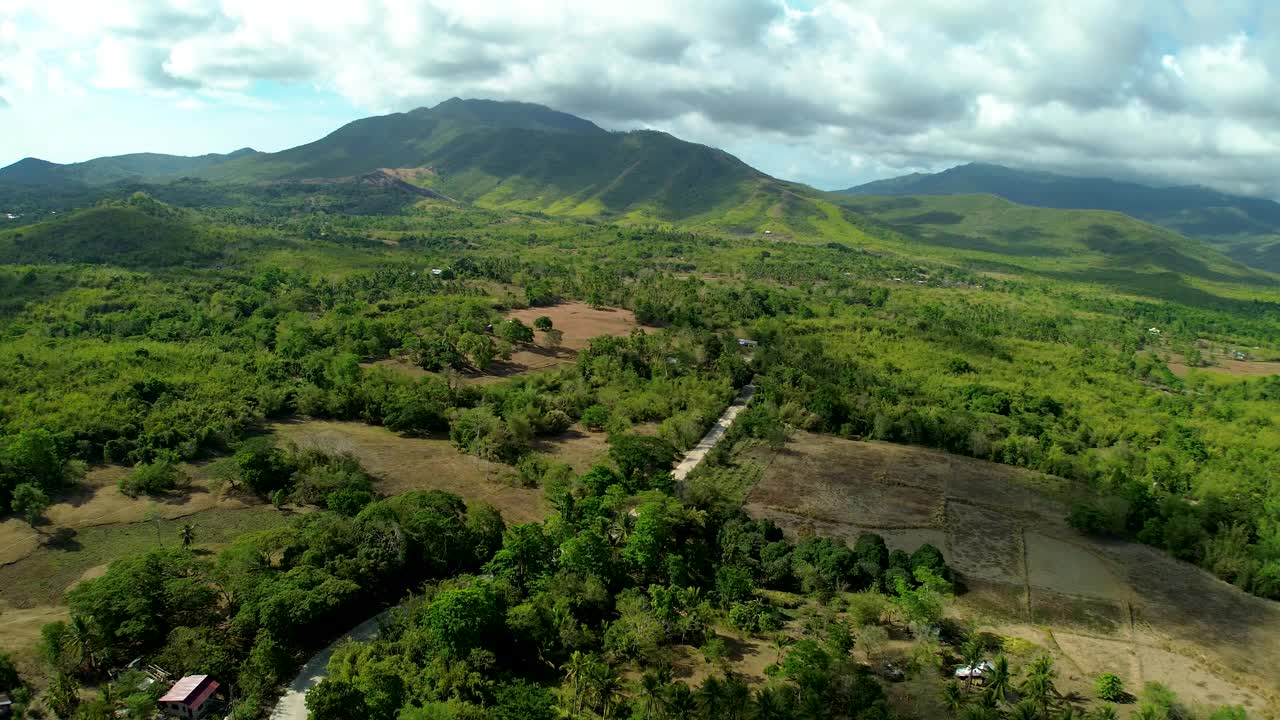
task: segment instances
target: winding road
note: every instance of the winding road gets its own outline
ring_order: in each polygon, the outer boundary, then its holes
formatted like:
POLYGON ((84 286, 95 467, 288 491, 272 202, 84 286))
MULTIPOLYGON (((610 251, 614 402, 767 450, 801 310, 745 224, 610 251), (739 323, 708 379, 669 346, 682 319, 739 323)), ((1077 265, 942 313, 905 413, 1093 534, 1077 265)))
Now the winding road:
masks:
MULTIPOLYGON (((346 640, 365 641, 374 637, 378 630, 379 620, 391 612, 392 608, 370 618, 352 629, 307 661, 277 703, 270 716, 271 720, 307 720, 308 712, 305 703, 305 693, 327 676, 326 667, 336 648, 346 640)), ((734 400, 696 446, 691 448, 675 469, 673 474, 676 481, 681 482, 705 457, 720 441, 752 398, 755 388, 749 384, 744 386, 734 400)))
POLYGON ((364 641, 372 639, 378 631, 379 621, 396 608, 391 608, 372 617, 353 628, 307 661, 285 691, 277 703, 270 716, 271 720, 307 720, 308 712, 305 703, 306 692, 319 683, 327 674, 326 666, 338 646, 347 640, 364 641))

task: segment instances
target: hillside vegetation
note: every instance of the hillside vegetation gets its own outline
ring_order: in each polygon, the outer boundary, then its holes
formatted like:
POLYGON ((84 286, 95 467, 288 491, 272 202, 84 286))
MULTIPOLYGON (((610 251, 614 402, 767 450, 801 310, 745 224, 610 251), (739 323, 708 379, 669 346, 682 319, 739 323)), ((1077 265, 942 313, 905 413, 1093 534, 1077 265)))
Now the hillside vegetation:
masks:
POLYGON ((914 174, 868 183, 841 192, 851 195, 947 195, 992 194, 1020 204, 1047 208, 1113 210, 1203 240, 1244 264, 1274 272, 1280 272, 1280 203, 1268 199, 1227 194, 1201 187, 1156 187, 1102 178, 1084 178, 1013 169, 996 165, 972 163, 934 174, 914 174))

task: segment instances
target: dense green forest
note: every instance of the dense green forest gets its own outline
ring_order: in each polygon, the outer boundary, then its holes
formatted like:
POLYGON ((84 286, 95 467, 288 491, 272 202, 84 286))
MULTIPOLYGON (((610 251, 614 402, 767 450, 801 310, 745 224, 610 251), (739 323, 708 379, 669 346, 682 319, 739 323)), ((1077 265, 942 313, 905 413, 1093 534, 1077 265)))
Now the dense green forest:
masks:
MULTIPOLYGON (((363 182, 254 187, 185 180, 166 185, 114 186, 77 196, 20 196, 41 219, 0 233, 0 505, 37 521, 46 505, 69 492, 88 465, 131 465, 130 495, 164 492, 178 462, 221 459, 230 481, 270 501, 312 507, 284 527, 245 537, 212 555, 171 548, 121 560, 68 595, 72 619, 44 630, 47 704, 60 716, 108 717, 120 703, 151 703, 149 696, 80 701, 74 689, 143 654, 179 671, 215 674, 232 685, 234 717, 260 717, 298 661, 341 625, 403 600, 375 641, 345 646, 308 702, 314 718, 628 717, 889 718, 883 682, 848 652, 866 628, 896 627, 921 641, 923 666, 998 655, 974 635, 942 622, 945 599, 963 583, 930 544, 908 557, 869 533, 852 546, 820 536, 788 541, 775 525, 743 515, 739 488, 672 485, 670 469, 747 381, 758 393, 733 440, 780 443, 788 428, 931 447, 1048 473, 1069 480, 1072 525, 1084 532, 1146 542, 1259 596, 1280 600, 1280 376, 1173 375, 1162 357, 1193 357, 1201 344, 1280 350, 1280 297, 1272 280, 1179 239, 1160 245, 1168 254, 1099 281, 1100 269, 1169 239, 1136 224, 1114 223, 1133 247, 1095 244, 1086 262, 1055 262, 1052 236, 1035 252, 993 268, 994 246, 962 251, 844 209, 777 239, 695 219, 687 225, 624 224, 469 206, 363 182), (298 416, 363 421, 407 436, 448 437, 461 451, 514 467, 555 509, 545 522, 507 525, 495 509, 435 491, 381 498, 354 457, 274 446, 260 434, 268 420, 298 416), (487 384, 466 383, 550 329, 503 319, 504 311, 563 300, 630 309, 650 331, 594 339, 568 367, 487 384), (803 619, 804 636, 779 642, 766 685, 751 689, 729 667, 716 625, 771 639, 784 619, 803 619), (581 474, 532 453, 533 444, 580 422, 609 432, 609 460, 581 474), (692 687, 672 676, 675 647, 696 647, 717 670, 692 687), (412 375, 372 364, 402 358, 425 372, 412 375), (748 356, 735 339, 759 342, 748 356)), ((1026 704, 974 691, 952 709, 1050 716, 1052 667, 1004 669, 1026 704)), ((1086 219, 1072 218, 1053 237, 1089 239, 1086 219)), ((1155 687, 1141 701, 1171 713, 1174 701, 1155 687)), ((973 215, 965 237, 985 233, 991 220, 973 215)))

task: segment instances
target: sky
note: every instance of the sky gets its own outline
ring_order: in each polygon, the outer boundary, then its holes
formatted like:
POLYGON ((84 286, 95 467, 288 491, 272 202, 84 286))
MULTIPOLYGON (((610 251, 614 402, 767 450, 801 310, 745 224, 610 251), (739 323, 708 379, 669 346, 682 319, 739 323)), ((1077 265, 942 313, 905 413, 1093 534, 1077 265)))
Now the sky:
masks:
POLYGON ((585 117, 609 129, 653 128, 727 150, 772 175, 831 190, 909 172, 929 172, 972 161, 1166 184, 1201 184, 1232 192, 1280 198, 1280 3, 1273 0, 751 0, 370 0, 3 0, 0 4, 0 167, 30 155, 61 163, 144 150, 189 155, 251 147, 270 152, 315 140, 352 119, 428 106, 454 96, 531 101, 585 117))

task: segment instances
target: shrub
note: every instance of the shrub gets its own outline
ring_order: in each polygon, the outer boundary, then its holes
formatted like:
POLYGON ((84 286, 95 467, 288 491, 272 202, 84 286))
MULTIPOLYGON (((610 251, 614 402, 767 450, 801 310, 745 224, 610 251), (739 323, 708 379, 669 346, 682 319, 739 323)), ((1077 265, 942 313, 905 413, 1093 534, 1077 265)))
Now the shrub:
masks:
POLYGON ((1095 684, 1095 689, 1099 698, 1111 702, 1116 702, 1122 699, 1125 695, 1122 681, 1117 675, 1110 673, 1105 673, 1098 678, 1095 684))
POLYGON ((185 475, 177 466, 166 460, 159 460, 149 463, 139 463, 130 474, 120 479, 118 485, 121 492, 130 497, 136 497, 143 494, 152 495, 158 495, 172 490, 185 480, 185 475))
POLYGON ((534 321, 534 328, 540 331, 547 331, 553 329, 553 323, 550 317, 544 315, 537 317, 534 321))
POLYGON ((584 410, 581 416, 581 421, 585 427, 594 432, 598 432, 604 429, 610 420, 610 412, 605 406, 597 404, 589 407, 584 410))

